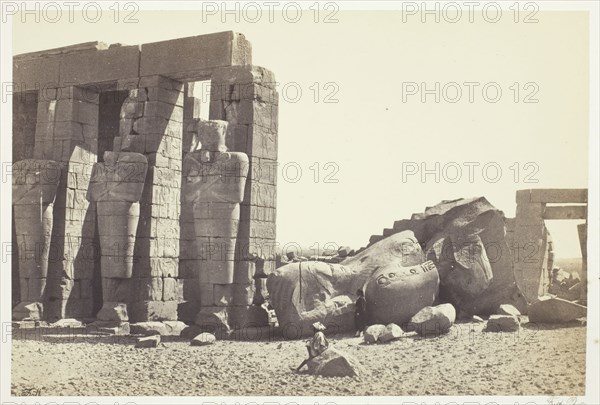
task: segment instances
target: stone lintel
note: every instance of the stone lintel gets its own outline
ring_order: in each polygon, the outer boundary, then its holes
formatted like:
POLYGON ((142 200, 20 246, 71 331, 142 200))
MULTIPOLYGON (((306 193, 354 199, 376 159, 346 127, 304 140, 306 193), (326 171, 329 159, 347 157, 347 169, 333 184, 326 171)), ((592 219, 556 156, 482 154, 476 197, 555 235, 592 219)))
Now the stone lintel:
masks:
POLYGON ((554 220, 567 219, 587 219, 587 205, 576 205, 572 206, 546 206, 543 216, 544 219, 554 220))
POLYGON ((516 198, 516 203, 529 203, 527 202, 536 203, 587 203, 588 189, 530 189, 528 190, 521 190, 517 191, 516 198))
POLYGON ((222 32, 139 45, 125 46, 119 44, 107 45, 98 41, 13 56, 13 80, 19 92, 45 89, 49 87, 99 85, 104 90, 125 88, 134 86, 136 78, 145 76, 160 75, 183 81, 209 80, 214 69, 235 65, 251 64, 251 45, 242 34, 227 31, 222 32))

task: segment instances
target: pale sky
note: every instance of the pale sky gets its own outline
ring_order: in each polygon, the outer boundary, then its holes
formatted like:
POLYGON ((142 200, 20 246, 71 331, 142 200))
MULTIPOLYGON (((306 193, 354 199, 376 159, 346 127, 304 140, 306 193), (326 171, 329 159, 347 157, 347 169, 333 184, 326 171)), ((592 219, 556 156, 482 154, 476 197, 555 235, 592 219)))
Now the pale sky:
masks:
MULTIPOLYGON (((56 23, 13 20, 13 55, 94 40, 110 43, 138 44, 228 30, 243 33, 253 46, 253 63, 272 70, 280 84, 279 133, 279 168, 288 167, 288 179, 296 177, 294 166, 303 169, 298 182, 286 181, 280 169, 278 189, 277 238, 281 246, 294 241, 306 247, 330 242, 358 247, 366 245, 371 234, 380 234, 384 228, 444 199, 483 196, 510 217, 515 215, 515 190, 530 188, 586 188, 588 179, 588 17, 586 12, 537 12, 538 23, 515 23, 507 10, 498 23, 488 23, 476 12, 474 24, 464 17, 458 22, 421 22, 419 15, 404 19, 400 12, 366 11, 341 11, 335 14, 338 23, 314 23, 314 13, 306 10, 298 23, 286 22, 277 11, 271 24, 265 15, 256 24, 229 16, 225 24, 219 15, 203 18, 200 11, 170 12, 136 12, 137 24, 114 23, 112 14, 95 23, 86 23, 78 14, 73 24, 65 17, 56 23), (412 82, 434 89, 436 81, 447 91, 438 104, 430 94, 423 104, 420 93, 403 97, 412 82), (432 173, 422 181, 419 173, 403 179, 403 169, 434 168, 437 161, 442 175, 438 184, 432 173), (495 97, 495 89, 500 88, 503 94, 496 104, 484 99, 481 88, 488 82, 488 99, 495 97), (464 82, 476 82, 472 104, 464 82), (456 103, 449 102, 457 96, 456 86, 448 83, 456 83, 463 93, 456 103), (447 181, 457 177, 456 167, 462 167, 462 175, 455 183, 447 181), (469 181, 468 164, 474 165, 473 182, 469 181), (485 181, 496 176, 498 166, 502 171, 497 182, 485 181), (298 101, 294 100, 298 86, 303 91, 298 101), (526 96, 539 100, 535 103, 524 103, 526 96), (334 183, 324 181, 335 170, 334 183), (324 103, 326 95, 335 103, 324 103), (321 169, 315 183, 316 166, 321 169), (527 175, 537 183, 526 183, 527 175)), ((558 257, 581 256, 574 220, 549 224, 558 257)))

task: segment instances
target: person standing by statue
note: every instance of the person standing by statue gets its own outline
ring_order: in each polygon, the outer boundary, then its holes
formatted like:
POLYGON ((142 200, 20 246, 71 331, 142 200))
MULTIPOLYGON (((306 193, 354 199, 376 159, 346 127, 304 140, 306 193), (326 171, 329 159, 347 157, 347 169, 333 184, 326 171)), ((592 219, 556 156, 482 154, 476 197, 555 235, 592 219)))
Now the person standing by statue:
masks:
POLYGON ((327 328, 320 322, 316 322, 312 324, 314 334, 312 338, 306 342, 306 346, 308 351, 309 357, 302 362, 297 368, 291 367, 292 371, 299 372, 301 368, 305 365, 312 359, 318 356, 324 352, 328 349, 329 345, 328 341, 323 332, 327 328))
POLYGON ((366 301, 363 290, 358 289, 356 293, 358 297, 355 304, 355 310, 354 319, 356 331, 355 337, 360 337, 367 325, 367 316, 366 301))

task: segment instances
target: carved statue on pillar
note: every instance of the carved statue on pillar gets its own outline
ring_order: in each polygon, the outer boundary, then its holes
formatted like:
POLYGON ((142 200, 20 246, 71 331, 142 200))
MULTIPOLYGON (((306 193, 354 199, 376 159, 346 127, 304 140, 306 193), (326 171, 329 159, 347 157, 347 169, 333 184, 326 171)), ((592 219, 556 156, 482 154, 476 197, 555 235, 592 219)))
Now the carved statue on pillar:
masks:
POLYGON ((201 148, 186 155, 183 164, 184 179, 182 198, 184 203, 193 204, 195 231, 198 252, 200 290, 214 295, 214 306, 203 307, 197 317, 196 323, 203 323, 205 319, 215 316, 226 324, 226 307, 232 299, 237 235, 240 216, 240 204, 243 200, 246 180, 249 168, 249 159, 245 153, 237 152, 227 152, 225 141, 228 122, 219 120, 209 121, 196 120, 195 124, 201 148))
POLYGON ((142 195, 148 163, 145 156, 139 153, 125 152, 113 152, 107 151, 104 155, 104 162, 95 164, 87 196, 88 201, 96 203, 101 254, 101 265, 103 305, 96 317, 98 321, 119 322, 128 321, 127 304, 130 298, 130 280, 132 276, 133 264, 133 254, 140 209, 139 201, 142 195))
POLYGON ((17 241, 19 252, 19 273, 21 297, 21 302, 13 309, 13 320, 39 320, 43 318, 43 303, 48 272, 48 263, 50 252, 53 221, 53 207, 61 174, 61 165, 55 161, 27 159, 13 164, 13 203, 17 241))

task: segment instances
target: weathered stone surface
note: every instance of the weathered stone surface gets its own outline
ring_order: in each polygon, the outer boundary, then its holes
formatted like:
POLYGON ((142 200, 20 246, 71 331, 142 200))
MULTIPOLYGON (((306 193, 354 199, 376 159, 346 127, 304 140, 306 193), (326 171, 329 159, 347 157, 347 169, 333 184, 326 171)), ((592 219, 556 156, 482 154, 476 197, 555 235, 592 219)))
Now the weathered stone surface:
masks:
POLYGON ((412 317, 408 325, 408 329, 414 329, 420 336, 437 335, 447 333, 452 325, 453 325, 456 318, 456 309, 450 304, 442 304, 434 307, 429 306, 424 308, 412 317))
POLYGON ((54 204, 60 179, 63 171, 62 165, 54 161, 29 159, 14 164, 12 181, 14 221, 16 242, 20 253, 18 263, 18 275, 21 285, 20 303, 13 309, 13 320, 29 319, 38 320, 44 317, 42 300, 44 300, 54 220, 54 204))
POLYGON ((353 357, 345 353, 334 348, 329 348, 320 355, 310 360, 307 365, 309 374, 320 375, 326 377, 351 377, 358 376, 365 371, 360 363, 353 357))
POLYGON ((512 305, 508 304, 504 304, 500 305, 497 311, 497 314, 500 315, 521 316, 521 312, 516 308, 512 305))
MULTIPOLYGON (((187 154, 183 166, 183 203, 193 204, 194 229, 199 262, 199 281, 201 285, 214 285, 210 305, 227 307, 233 303, 233 288, 231 284, 234 278, 236 241, 238 233, 240 214, 240 204, 244 196, 244 189, 249 167, 248 158, 244 153, 226 153, 225 136, 227 121, 206 121, 196 120, 195 126, 202 149, 187 154)), ((214 315, 202 316, 200 322, 213 321, 214 315)), ((219 325, 227 322, 226 316, 217 316, 219 325)), ((203 294, 202 301, 207 302, 207 294, 203 294)), ((247 298, 243 304, 248 305, 252 300, 247 298)))
POLYGON ((152 335, 154 336, 150 336, 139 338, 138 337, 135 347, 138 348, 155 348, 159 345, 161 340, 160 335, 152 335))
POLYGON ((100 240, 100 246, 102 254, 101 261, 101 267, 102 277, 109 278, 131 278, 133 271, 133 258, 137 227, 139 222, 140 210, 140 204, 136 202, 119 201, 115 202, 111 201, 97 201, 98 229, 100 240))
POLYGON ((99 321, 120 321, 118 322, 128 321, 129 319, 127 311, 127 306, 125 303, 111 302, 104 302, 102 307, 96 316, 99 321))
POLYGON ((525 192, 529 191, 530 202, 559 203, 587 203, 588 199, 588 189, 532 189, 530 190, 522 190, 525 192))
POLYGON ((490 332, 514 332, 519 330, 520 326, 520 322, 518 317, 509 315, 491 315, 488 320, 485 331, 490 332))
POLYGON ((232 328, 237 329, 258 328, 268 326, 272 321, 270 312, 263 306, 259 305, 250 305, 248 306, 234 306, 229 308, 229 316, 228 323, 232 328))
POLYGON ((301 329, 304 335, 310 335, 312 323, 318 321, 328 324, 334 324, 339 331, 354 329, 354 305, 356 289, 364 288, 367 301, 367 308, 372 322, 384 324, 394 323, 401 324, 406 322, 422 308, 433 303, 437 293, 439 278, 435 266, 430 262, 425 262, 420 246, 410 230, 388 238, 339 264, 331 264, 320 262, 304 262, 292 263, 279 268, 267 278, 267 283, 271 302, 276 312, 279 323, 283 328, 287 323, 301 329))
POLYGON ((210 77, 211 70, 218 67, 240 64, 251 64, 251 46, 242 34, 229 31, 224 32, 157 42, 142 45, 140 73, 142 76, 157 75, 163 75, 188 81, 195 79, 205 79, 210 77))
POLYGON ((370 344, 376 343, 381 335, 386 332, 386 326, 381 324, 377 324, 375 325, 369 325, 364 332, 364 339, 365 343, 370 344))
MULTIPOLYGON (((68 174, 56 176, 52 188, 60 181, 67 186, 59 195, 58 228, 54 235, 43 226, 53 224, 46 214, 55 198, 50 192, 29 191, 22 186, 13 194, 20 206, 42 201, 42 224, 31 228, 31 234, 42 235, 65 246, 65 259, 55 265, 61 287, 49 286, 50 294, 45 294, 46 269, 32 265, 21 277, 20 295, 28 299, 22 306, 41 303, 36 297, 51 301, 51 314, 89 315, 93 303, 90 285, 83 291, 79 279, 92 280, 92 261, 82 263, 80 245, 93 242, 96 213, 102 255, 101 266, 104 308, 98 313, 100 318, 117 321, 132 320, 173 319, 182 296, 183 282, 178 282, 180 198, 182 179, 182 131, 199 112, 200 103, 189 103, 195 94, 182 92, 184 82, 213 78, 225 86, 214 90, 215 107, 228 111, 222 118, 233 125, 230 131, 222 131, 226 126, 215 122, 195 123, 196 140, 185 144, 192 151, 194 142, 201 142, 205 153, 199 155, 200 162, 216 170, 200 176, 220 183, 200 196, 216 204, 198 208, 202 213, 201 237, 214 235, 225 240, 226 258, 210 258, 196 268, 197 278, 213 285, 232 284, 234 263, 248 260, 233 253, 242 235, 246 247, 250 239, 260 244, 275 240, 276 169, 271 172, 244 191, 251 156, 256 167, 261 169, 265 160, 277 164, 277 94, 272 72, 251 65, 251 47, 243 35, 227 32, 136 46, 126 46, 89 43, 15 57, 15 77, 30 90, 31 83, 56 83, 56 88, 44 89, 43 99, 36 99, 32 131, 36 138, 34 156, 66 162, 68 174), (120 105, 119 127, 103 120, 115 112, 120 105), (116 102, 104 104, 99 100, 114 90, 116 102), (108 149, 103 162, 96 164, 90 177, 90 169, 99 154, 108 149), (126 305, 123 317, 112 305, 126 305), (228 107, 219 101, 233 99, 237 105, 228 107), (224 139, 231 141, 232 154, 226 151, 224 139), (236 84, 249 84, 249 92, 240 90, 236 84), (241 219, 239 204, 243 201, 246 215, 241 219), (238 206, 230 213, 222 213, 233 204, 238 206), (122 90, 137 86, 126 96, 122 90), (222 69, 237 65, 226 72, 222 69)), ((209 303, 230 309, 236 306, 243 313, 254 300, 253 268, 237 272, 235 294, 221 294, 229 287, 223 287, 209 303)), ((34 210, 29 207, 17 215, 21 219, 38 217, 30 215, 34 210)), ((266 285, 257 290, 266 297, 266 285)), ((275 259, 269 250, 264 260, 275 259)), ((31 179, 23 175, 25 187, 31 179)), ((184 257, 192 263, 197 257, 184 257)))
POLYGON ((76 329, 84 327, 84 324, 80 321, 76 319, 61 319, 49 325, 49 326, 54 328, 69 329, 76 329))
POLYGON ((218 202, 239 203, 243 201, 245 180, 248 174, 249 166, 247 155, 237 152, 205 152, 201 150, 188 153, 185 158, 183 164, 184 181, 183 202, 218 202))
POLYGON ((228 321, 228 316, 226 307, 202 307, 195 320, 195 324, 202 327, 206 330, 213 330, 217 335, 228 334, 231 330, 228 321))
POLYGON ((93 169, 87 194, 88 201, 113 201, 136 202, 140 200, 144 186, 148 165, 147 158, 140 153, 126 152, 114 152, 108 151, 104 153, 104 162, 95 164, 93 169))
POLYGON ((180 321, 166 321, 158 322, 154 321, 152 322, 143 322, 135 323, 130 325, 132 335, 133 334, 140 334, 150 336, 150 335, 173 336, 180 336, 181 332, 188 326, 186 324, 180 321))
POLYGON ((114 335, 125 336, 130 334, 130 326, 129 322, 107 321, 100 321, 98 320, 86 326, 86 332, 93 334, 105 334, 114 335))
POLYGON ((50 160, 28 159, 14 163, 12 168, 13 172, 12 176, 13 190, 13 205, 32 204, 52 204, 55 200, 58 184, 61 178, 64 168, 60 163, 50 160))
POLYGON ((350 247, 346 246, 343 246, 339 248, 337 252, 339 256, 343 258, 348 256, 352 250, 350 247))
POLYGON ((571 321, 588 316, 587 315, 587 307, 564 299, 551 297, 542 297, 536 302, 531 304, 528 308, 529 321, 536 323, 562 323, 571 321))
POLYGON ((505 236, 505 219, 503 213, 494 207, 484 198, 479 198, 444 201, 432 207, 428 207, 424 213, 414 214, 410 220, 395 221, 393 232, 412 230, 417 240, 425 245, 426 258, 433 261, 440 273, 440 299, 451 303, 458 309, 470 314, 486 315, 494 313, 500 304, 512 304, 522 312, 526 310, 526 301, 520 291, 515 278, 513 257, 505 236))
POLYGON ((177 301, 139 301, 137 302, 133 302, 129 304, 130 319, 138 322, 143 321, 175 321, 177 318, 177 301))
POLYGON ((39 302, 20 302, 13 310, 13 320, 23 321, 28 320, 35 321, 40 320, 43 313, 43 304, 39 302))
POLYGON ((397 325, 393 323, 386 325, 385 331, 379 336, 379 341, 382 343, 387 343, 397 339, 401 337, 403 333, 402 329, 397 325))
POLYGON ((201 333, 192 339, 191 344, 193 346, 204 346, 214 344, 216 341, 216 336, 210 333, 201 333))

